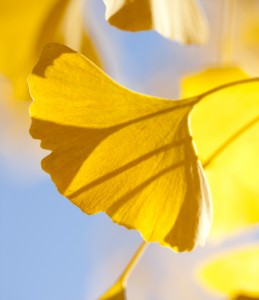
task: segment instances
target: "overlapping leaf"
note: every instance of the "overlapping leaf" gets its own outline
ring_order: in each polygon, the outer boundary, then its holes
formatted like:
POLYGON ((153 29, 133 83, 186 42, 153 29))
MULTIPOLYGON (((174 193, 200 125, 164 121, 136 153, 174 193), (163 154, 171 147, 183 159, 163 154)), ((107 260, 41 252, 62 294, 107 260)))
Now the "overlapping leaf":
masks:
MULTIPOLYGON (((259 193, 258 176, 259 162, 258 158, 259 148, 259 92, 257 84, 252 83, 240 86, 233 86, 221 91, 216 92, 204 101, 199 103, 193 113, 191 123, 193 135, 198 150, 199 156, 205 169, 208 179, 212 194, 214 209, 214 218, 212 228, 211 236, 218 239, 243 228, 259 222, 259 193)), ((221 68, 213 68, 188 78, 183 81, 183 95, 188 97, 193 96, 210 89, 233 80, 239 80, 249 78, 239 67, 223 67, 221 68)))
POLYGON ((31 129, 32 136, 42 140, 42 146, 53 152, 43 160, 42 166, 51 176, 60 192, 88 214, 104 211, 117 223, 139 230, 146 241, 157 241, 178 251, 190 250, 197 244, 203 244, 209 230, 211 215, 210 201, 202 170, 194 149, 188 126, 188 115, 196 102, 197 98, 180 101, 172 101, 143 95, 127 90, 114 82, 88 60, 79 54, 62 45, 50 44, 45 48, 40 60, 29 79, 30 91, 34 101, 31 107, 32 124, 31 129))
POLYGON ((197 44, 204 43, 207 38, 207 34, 208 30, 206 21, 201 8, 195 0, 133 0, 104 0, 106 7, 106 18, 110 24, 124 30, 132 31, 136 31, 154 29, 164 36, 171 39, 178 41, 185 44, 197 44))
MULTIPOLYGON (((178 251, 190 250, 197 244, 203 244, 208 233, 211 217, 211 208, 206 184, 201 167, 194 149, 188 123, 189 115, 195 104, 203 99, 200 109, 203 113, 194 114, 192 122, 201 159, 205 162, 227 138, 258 116, 258 78, 224 86, 187 100, 173 101, 142 95, 125 89, 114 82, 84 57, 64 46, 50 43, 45 49, 29 80, 30 89, 34 102, 31 108, 32 123, 31 130, 32 137, 42 139, 42 147, 53 152, 43 160, 43 168, 50 174, 60 192, 89 215, 102 211, 106 212, 116 223, 139 230, 146 241, 157 241, 178 251), (234 106, 236 114, 231 118, 228 113, 234 106), (222 99, 231 101, 223 106, 218 106, 222 99), (207 118, 205 123, 196 122, 197 117, 203 120, 207 118), (208 113, 206 102, 213 109, 208 113), (202 143, 210 146, 201 149, 202 143), (249 113, 241 114, 245 109, 249 113), (216 122, 220 124, 215 127, 216 122)), ((232 183, 231 175, 239 176, 238 170, 245 163, 241 162, 235 167, 230 159, 234 154, 226 152, 228 156, 223 162, 226 167, 227 185, 232 183)), ((253 138, 257 130, 250 132, 253 138)), ((251 172, 255 172, 252 167, 248 167, 251 172)), ((224 193, 229 192, 223 188, 224 193)), ((247 178, 245 183, 250 182, 247 178)))
POLYGON ((233 250, 226 253, 223 253, 213 258, 210 258, 208 262, 204 263, 199 270, 199 278, 206 288, 212 291, 220 293, 228 296, 232 299, 259 299, 258 271, 259 269, 259 245, 253 245, 233 250))

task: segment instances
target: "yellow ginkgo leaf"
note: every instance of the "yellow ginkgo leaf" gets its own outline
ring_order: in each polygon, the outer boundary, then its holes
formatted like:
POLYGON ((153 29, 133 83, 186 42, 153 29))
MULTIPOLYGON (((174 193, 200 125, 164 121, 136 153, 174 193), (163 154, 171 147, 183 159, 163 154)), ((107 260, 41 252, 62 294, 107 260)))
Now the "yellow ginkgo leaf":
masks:
POLYGON ((87 214, 93 214, 104 211, 117 223, 140 231, 144 239, 151 242, 155 241, 173 248, 177 251, 191 250, 196 244, 203 244, 209 230, 211 218, 210 199, 200 163, 195 152, 188 124, 189 114, 198 98, 179 101, 172 101, 143 95, 130 91, 115 83, 86 58, 66 47, 58 44, 50 44, 45 47, 40 60, 29 79, 30 92, 34 101, 30 110, 32 119, 31 132, 33 137, 42 140, 42 147, 53 151, 42 163, 43 168, 50 174, 59 191, 87 214))
MULTIPOLYGON (((211 232, 211 236, 215 238, 220 238, 246 226, 259 223, 259 193, 258 176, 259 162, 258 158, 259 148, 259 96, 257 84, 253 83, 239 86, 233 86, 228 88, 214 93, 198 104, 192 115, 191 124, 193 136, 198 152, 207 176, 212 194, 214 210, 214 218, 211 232)), ((188 78, 183 81, 183 95, 188 97, 193 96, 209 89, 230 81, 243 79, 248 77, 241 69, 233 67, 226 67, 224 68, 214 68, 188 78)))
POLYGON ((104 0, 106 7, 106 18, 110 24, 127 31, 137 31, 154 29, 164 36, 173 40, 186 44, 199 44, 203 43, 207 40, 208 28, 206 20, 198 1, 194 0, 129 0, 104 0))
POLYGON ((233 299, 259 299, 259 293, 258 274, 259 266, 259 245, 252 245, 244 248, 232 250, 228 252, 211 258, 200 266, 198 270, 198 277, 201 282, 209 290, 227 295, 233 299))
POLYGON ((11 81, 14 91, 14 98, 25 100, 29 99, 28 87, 26 81, 26 79, 36 62, 42 47, 47 42, 54 41, 65 42, 69 45, 80 50, 84 49, 87 55, 96 62, 98 61, 96 53, 92 45, 83 28, 83 19, 80 0, 43 0, 39 1, 27 0, 0 0, 0 72, 11 81), (83 45, 79 42, 83 39, 83 45), (80 12, 81 16, 77 16, 80 12))

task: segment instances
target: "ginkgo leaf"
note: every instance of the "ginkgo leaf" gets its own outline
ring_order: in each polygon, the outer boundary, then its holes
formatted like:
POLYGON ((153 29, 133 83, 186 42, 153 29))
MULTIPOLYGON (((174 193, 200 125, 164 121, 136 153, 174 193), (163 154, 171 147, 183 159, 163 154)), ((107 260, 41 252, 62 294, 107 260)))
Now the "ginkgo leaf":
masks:
MULTIPOLYGON (((73 37, 80 33, 84 42, 84 46, 87 42, 87 48, 83 46, 86 54, 97 63, 98 61, 97 56, 90 40, 82 29, 82 17, 78 17, 77 9, 79 0, 43 0, 39 1, 27 0, 0 0, 0 72, 11 81, 14 91, 14 97, 18 99, 25 100, 29 99, 28 87, 26 80, 38 58, 42 47, 46 42, 54 41, 65 42, 73 47, 77 46, 71 42, 71 38, 67 39, 68 34, 66 34, 70 25, 70 31, 73 29, 73 37), (71 22, 74 27, 71 30, 71 22)), ((79 46, 78 51, 83 49, 79 46)))
POLYGON ((173 40, 186 44, 199 44, 204 43, 207 39, 208 29, 207 22, 198 1, 194 0, 129 0, 104 0, 106 7, 106 18, 110 24, 127 31, 137 31, 154 29, 164 36, 173 40))
POLYGON ((101 300, 126 300, 125 291, 124 284, 123 286, 123 281, 119 280, 103 295, 103 296, 98 299, 101 300))
POLYGON ((202 284, 209 290, 227 295, 232 299, 258 299, 259 295, 258 273, 259 267, 259 245, 257 244, 229 251, 208 259, 208 261, 203 263, 198 270, 198 277, 202 284), (243 298, 241 298, 243 294, 243 298))
MULTIPOLYGON (((235 86, 216 92, 209 96, 206 100, 199 103, 192 114, 191 123, 193 137, 201 160, 206 172, 212 194, 214 210, 214 218, 211 232, 211 236, 215 238, 220 238, 237 230, 259 222, 259 193, 258 176, 259 162, 258 158, 259 148, 259 101, 258 86, 254 83, 244 85, 235 86)), ((183 95, 190 97, 229 81, 234 80, 249 78, 241 69, 233 67, 225 67, 223 68, 213 68, 188 78, 183 81, 183 95)))
POLYGON ((195 152, 188 124, 189 114, 197 100, 196 98, 179 101, 172 101, 143 95, 130 91, 115 83, 85 57, 64 46, 57 44, 50 44, 45 47, 40 60, 29 79, 30 92, 34 101, 30 110, 32 119, 31 136, 42 140, 42 147, 53 152, 42 161, 42 168, 50 174, 59 191, 87 214, 93 214, 104 211, 117 223, 140 231, 144 239, 151 242, 155 241, 173 248, 177 251, 191 250, 196 244, 203 244, 209 230, 211 218, 211 210, 210 199, 200 163, 195 152))

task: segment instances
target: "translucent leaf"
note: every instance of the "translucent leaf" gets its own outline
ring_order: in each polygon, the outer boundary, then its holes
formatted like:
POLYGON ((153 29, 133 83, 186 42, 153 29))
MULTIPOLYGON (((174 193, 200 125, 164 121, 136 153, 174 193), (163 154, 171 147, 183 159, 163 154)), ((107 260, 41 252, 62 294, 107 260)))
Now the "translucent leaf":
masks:
POLYGON ((189 114, 197 100, 196 98, 180 101, 172 101, 143 95, 130 91, 115 83, 93 64, 83 56, 62 45, 51 44, 45 47, 40 60, 29 79, 30 92, 34 100, 30 110, 32 118, 31 133, 33 137, 42 140, 42 147, 53 152, 42 161, 43 169, 50 174, 59 191, 87 214, 93 214, 104 211, 117 223, 132 229, 138 229, 146 241, 157 241, 178 251, 190 250, 197 244, 203 244, 208 233, 211 217, 210 200, 202 170, 193 146, 188 124, 189 114))
MULTIPOLYGON (((229 234, 253 224, 259 223, 259 193, 258 176, 259 162, 258 158, 259 148, 259 100, 258 85, 255 81, 247 84, 231 86, 222 90, 215 92, 199 103, 193 112, 191 120, 191 124, 194 141, 197 147, 198 153, 206 172, 212 194, 214 210, 214 218, 212 226, 211 236, 215 238, 221 238, 229 234)), ((225 83, 228 83, 233 80, 239 80, 249 78, 242 70, 236 67, 226 67, 210 69, 188 78, 183 81, 183 92, 184 96, 192 96, 225 83)))
POLYGON ((239 249, 232 250, 214 257, 211 257, 208 262, 204 263, 199 270, 199 278, 206 288, 212 291, 224 294, 236 300, 247 299, 259 299, 258 271, 259 269, 259 245, 253 245, 248 247, 239 249))

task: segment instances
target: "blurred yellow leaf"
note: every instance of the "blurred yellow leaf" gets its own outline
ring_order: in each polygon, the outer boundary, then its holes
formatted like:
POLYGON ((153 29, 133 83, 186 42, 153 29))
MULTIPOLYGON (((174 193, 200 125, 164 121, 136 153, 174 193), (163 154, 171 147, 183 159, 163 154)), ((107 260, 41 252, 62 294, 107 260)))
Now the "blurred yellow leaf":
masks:
POLYGON ((224 294, 234 299, 257 299, 252 297, 259 297, 259 283, 258 279, 259 261, 259 245, 253 245, 245 248, 232 250, 228 252, 209 259, 209 261, 200 266, 198 273, 199 278, 206 288, 212 291, 224 294))
POLYGON ((259 64, 258 60, 259 48, 259 2, 256 0, 251 0, 247 1, 239 1, 237 5, 238 5, 238 17, 235 23, 235 31, 234 42, 235 46, 233 50, 234 50, 234 56, 239 59, 239 61, 249 69, 249 72, 257 76, 258 76, 259 72, 259 64))
POLYGON ((30 110, 32 119, 31 132, 33 137, 42 140, 42 147, 53 152, 42 161, 42 168, 50 174, 59 191, 87 214, 93 214, 104 211, 117 223, 125 226, 129 229, 138 229, 146 241, 152 242, 157 241, 178 251, 190 250, 197 244, 203 244, 208 233, 211 217, 210 199, 200 163, 195 152, 189 130, 188 121, 190 111, 198 100, 194 98, 180 101, 172 101, 139 94, 126 89, 115 83, 85 57, 64 46, 57 44, 50 44, 45 47, 40 60, 29 79, 30 92, 34 100, 30 110))
POLYGON ((237 38, 239 38, 238 42, 249 48, 256 50, 258 53, 259 47, 259 39, 258 35, 259 31, 259 20, 258 22, 259 13, 258 11, 259 5, 257 0, 249 0, 251 1, 246 1, 239 4, 240 8, 241 10, 242 8, 242 14, 239 15, 239 22, 242 22, 237 24, 237 27, 239 31, 237 38))
POLYGON ((242 295, 238 295, 233 297, 233 299, 231 296, 231 300, 259 300, 259 296, 257 297, 253 297, 243 294, 242 295))
POLYGON ((106 7, 106 18, 110 24, 127 31, 137 31, 154 29, 164 36, 173 40, 186 44, 203 44, 207 39, 208 30, 207 26, 207 22, 204 16, 202 9, 196 0, 130 0, 104 0, 106 7))
MULTIPOLYGON (((220 238, 237 230, 259 222, 259 193, 258 176, 259 162, 258 158, 259 148, 259 96, 257 84, 252 83, 244 85, 231 87, 214 93, 209 96, 203 101, 199 103, 193 112, 191 122, 193 137, 198 150, 199 156, 205 169, 212 195, 214 210, 214 218, 211 233, 212 237, 216 238, 220 238)), ((236 67, 225 67, 221 68, 213 68, 196 75, 186 78, 183 82, 183 95, 188 97, 196 95, 202 92, 233 80, 240 80, 248 77, 242 70, 236 67)))
POLYGON ((54 41, 65 42, 69 45, 80 50, 84 50, 87 55, 96 62, 98 62, 97 56, 89 38, 83 28, 83 18, 80 0, 43 0, 39 1, 27 0, 0 0, 0 72, 10 79, 14 89, 14 97, 18 99, 27 100, 29 96, 26 79, 31 71, 39 56, 42 46, 47 42, 54 41))

